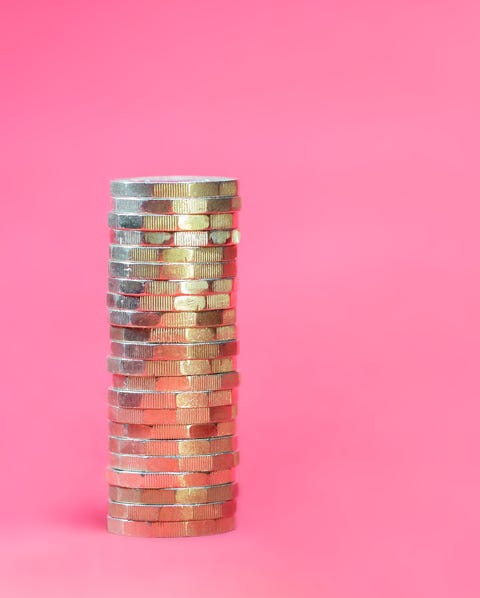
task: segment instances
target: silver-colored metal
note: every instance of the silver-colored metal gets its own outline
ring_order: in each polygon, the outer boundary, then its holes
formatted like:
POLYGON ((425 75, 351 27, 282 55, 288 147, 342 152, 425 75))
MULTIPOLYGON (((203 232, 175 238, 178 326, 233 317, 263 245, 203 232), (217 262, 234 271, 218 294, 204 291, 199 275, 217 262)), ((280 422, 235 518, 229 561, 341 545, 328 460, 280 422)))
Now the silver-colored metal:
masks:
POLYGON ((114 229, 130 229, 148 231, 159 231, 163 232, 221 230, 228 230, 238 228, 238 213, 234 212, 230 213, 202 214, 186 215, 128 214, 116 213, 110 212, 108 218, 109 226, 114 229))
POLYGON ((238 350, 238 341, 219 341, 208 343, 135 343, 119 341, 111 341, 111 355, 125 359, 160 360, 204 359, 209 359, 232 356, 237 354, 238 350))
POLYGON ((146 263, 151 262, 176 263, 198 263, 231 261, 237 257, 237 247, 233 245, 222 247, 203 247, 199 248, 183 247, 142 247, 115 245, 110 245, 110 256, 112 260, 123 262, 142 262, 146 263))
POLYGON ((234 309, 204 311, 200 312, 139 312, 132 310, 121 310, 109 309, 110 323, 115 326, 135 327, 146 328, 158 327, 169 328, 178 328, 222 326, 231 325, 235 323, 236 319, 236 313, 234 309))

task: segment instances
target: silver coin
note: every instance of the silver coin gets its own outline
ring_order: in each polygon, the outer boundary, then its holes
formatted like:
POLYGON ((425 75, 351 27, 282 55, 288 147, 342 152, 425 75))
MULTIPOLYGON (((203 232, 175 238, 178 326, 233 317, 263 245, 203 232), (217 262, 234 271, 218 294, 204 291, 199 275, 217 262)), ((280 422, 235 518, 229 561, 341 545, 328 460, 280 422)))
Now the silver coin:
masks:
POLYGON ((163 197, 167 198, 210 197, 229 197, 237 195, 238 183, 236 179, 224 177, 174 176, 165 176, 163 177, 142 177, 112 180, 110 186, 111 196, 116 197, 163 197))

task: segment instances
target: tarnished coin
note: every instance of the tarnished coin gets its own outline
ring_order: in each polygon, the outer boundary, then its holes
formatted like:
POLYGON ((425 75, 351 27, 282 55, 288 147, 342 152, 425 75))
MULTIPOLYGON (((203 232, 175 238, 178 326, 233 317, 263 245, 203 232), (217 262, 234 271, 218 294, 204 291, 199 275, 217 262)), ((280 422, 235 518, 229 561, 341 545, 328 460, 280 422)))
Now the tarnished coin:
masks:
POLYGON ((235 326, 231 326, 184 328, 137 328, 114 326, 110 326, 110 339, 115 340, 138 342, 153 342, 176 343, 198 343, 236 339, 237 334, 235 326))
POLYGON ((234 501, 207 503, 208 504, 179 505, 147 505, 140 503, 135 504, 109 501, 108 508, 108 516, 116 518, 127 519, 133 521, 194 521, 201 520, 216 519, 234 516, 236 509, 236 502, 234 501))
POLYGON ((238 196, 226 198, 208 197, 183 199, 119 198, 112 198, 112 211, 120 213, 131 214, 176 214, 180 215, 191 214, 206 214, 235 212, 241 209, 241 198, 238 196))
POLYGON ((238 484, 235 482, 220 485, 182 488, 162 489, 138 488, 126 488, 115 486, 109 486, 109 496, 110 500, 119 502, 152 505, 168 505, 177 504, 182 505, 203 504, 207 503, 229 501, 235 499, 238 495, 238 484))
POLYGON ((124 390, 178 391, 191 390, 197 391, 220 390, 234 388, 239 385, 240 378, 239 372, 233 372, 206 375, 178 376, 131 376, 119 374, 114 374, 112 377, 113 388, 124 390))
POLYGON ((210 295, 230 293, 236 290, 236 278, 225 278, 206 279, 190 280, 135 280, 123 278, 110 278, 108 282, 108 288, 111 293, 136 296, 151 295, 164 295, 171 296, 194 295, 210 295))
POLYGON ((230 230, 238 228, 238 213, 229 213, 193 215, 167 215, 145 214, 141 215, 110 212, 108 216, 108 223, 111 228, 116 229, 128 229, 163 232, 188 231, 221 230, 230 230))
POLYGON ((211 472, 228 469, 237 466, 239 461, 239 456, 238 452, 216 454, 214 455, 162 456, 138 455, 110 453, 110 466, 118 470, 137 472, 164 472, 168 473, 179 472, 211 472))
POLYGON ((142 471, 128 471, 115 469, 111 467, 107 469, 107 480, 109 484, 118 486, 134 488, 174 488, 194 486, 209 486, 217 484, 224 484, 234 481, 234 469, 204 472, 174 473, 162 472, 158 473, 142 471))
POLYGON ((234 420, 229 422, 185 425, 158 425, 124 424, 113 422, 109 422, 109 434, 112 436, 136 439, 174 440, 185 439, 196 439, 209 438, 234 435, 236 431, 234 420))
POLYGON ((212 374, 235 371, 236 367, 236 359, 232 357, 213 359, 182 360, 178 361, 172 360, 147 360, 127 359, 116 357, 108 357, 108 370, 112 373, 124 374, 131 376, 180 376, 191 375, 212 374))
POLYGON ((232 406, 224 406, 207 408, 175 409, 127 409, 111 406, 109 408, 109 420, 122 423, 133 423, 150 425, 163 424, 191 424, 229 421, 235 418, 237 414, 237 405, 232 406))
POLYGON ((185 295, 177 296, 155 295, 147 295, 137 296, 107 293, 107 304, 109 308, 142 311, 185 311, 189 312, 208 311, 235 307, 236 303, 236 293, 226 293, 210 295, 185 295))
POLYGON ((122 245, 153 246, 205 247, 210 246, 233 244, 238 244, 240 240, 240 233, 238 229, 228 230, 190 231, 172 232, 154 231, 120 230, 110 229, 110 239, 112 243, 122 245))
POLYGON ((123 310, 109 309, 110 323, 115 326, 146 328, 152 327, 175 328, 184 328, 197 327, 202 328, 216 326, 222 326, 234 324, 236 320, 236 309, 214 310, 199 312, 138 312, 134 310, 123 310))
POLYGON ((234 530, 235 526, 235 521, 233 517, 196 521, 168 522, 142 522, 110 517, 107 518, 107 528, 110 533, 129 536, 148 537, 189 537, 209 535, 228 532, 234 530))
POLYGON ((235 405, 238 401, 238 388, 223 390, 195 392, 190 391, 184 392, 156 392, 128 391, 113 389, 108 390, 109 404, 113 406, 131 409, 190 409, 207 408, 221 406, 235 405))
POLYGON ((111 181, 110 190, 112 197, 144 197, 177 198, 216 197, 233 197, 237 195, 238 187, 238 182, 235 178, 217 177, 179 176, 165 176, 161 177, 148 177, 119 179, 111 181))
POLYGON ((186 247, 136 247, 120 245, 110 245, 110 257, 113 261, 126 262, 142 262, 187 263, 197 263, 222 262, 234 260, 237 256, 237 247, 233 245, 222 247, 202 247, 198 248, 186 247))
POLYGON ((238 446, 237 436, 226 436, 222 437, 201 439, 167 440, 134 439, 117 437, 109 437, 109 450, 117 453, 139 455, 163 455, 167 456, 178 455, 192 455, 215 454, 235 451, 238 446))
POLYGON ((167 280, 172 279, 203 279, 229 277, 235 276, 237 271, 237 265, 235 261, 197 263, 169 263, 161 264, 148 262, 123 262, 110 260, 109 265, 109 275, 113 277, 137 279, 167 280))

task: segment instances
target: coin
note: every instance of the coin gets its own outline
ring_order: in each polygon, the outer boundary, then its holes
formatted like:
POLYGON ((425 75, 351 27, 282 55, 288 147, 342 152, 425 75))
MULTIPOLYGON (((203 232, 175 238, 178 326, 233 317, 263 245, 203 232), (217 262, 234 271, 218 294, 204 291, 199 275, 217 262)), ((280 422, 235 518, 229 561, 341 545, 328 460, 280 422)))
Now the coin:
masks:
POLYGON ((216 455, 160 456, 152 456, 110 453, 110 466, 117 470, 137 472, 149 472, 156 473, 163 472, 167 473, 178 472, 211 472, 228 469, 237 466, 239 461, 238 452, 231 453, 223 453, 216 455))
POLYGON ((135 409, 181 409, 204 408, 220 406, 225 406, 237 404, 238 398, 238 388, 233 389, 212 391, 194 392, 146 392, 125 391, 114 389, 109 389, 108 393, 110 405, 124 408, 135 409))
POLYGON ((112 198, 112 208, 113 212, 133 214, 177 214, 181 215, 192 214, 200 214, 223 213, 238 211, 241 207, 241 198, 237 196, 220 198, 215 197, 180 199, 122 198, 112 198))
POLYGON ((149 327, 180 328, 221 326, 234 324, 236 320, 236 309, 214 310, 199 312, 138 312, 134 310, 123 310, 109 309, 110 323, 115 326, 147 328, 149 327))
POLYGON ((196 263, 171 263, 159 264, 148 262, 129 262, 109 261, 109 275, 113 277, 139 279, 153 279, 157 280, 180 279, 201 279, 229 277, 236 276, 237 266, 235 261, 196 263))
POLYGON ((236 306, 236 293, 228 293, 209 295, 183 295, 177 296, 155 295, 148 295, 136 296, 107 293, 107 304, 110 308, 143 311, 206 311, 231 308, 236 306))
POLYGON ((109 408, 109 419, 116 422, 125 423, 133 423, 150 425, 161 424, 192 424, 229 421, 235 418, 237 414, 237 405, 232 406, 224 406, 208 408, 170 409, 128 409, 111 406, 109 408))
POLYGON ((119 374, 112 374, 113 388, 123 390, 150 390, 171 391, 196 390, 200 391, 219 390, 234 388, 239 384, 239 373, 233 371, 225 373, 202 375, 191 375, 168 377, 170 376, 131 376, 119 374))
POLYGON ((230 278, 213 279, 181 280, 137 280, 117 278, 110 278, 108 282, 108 290, 113 293, 117 293, 127 295, 166 295, 170 296, 191 295, 206 295, 222 293, 230 293, 236 290, 236 282, 235 278, 230 278))
POLYGON ((173 343, 169 344, 161 343, 139 343, 112 341, 110 348, 111 355, 115 357, 120 357, 130 359, 155 360, 210 359, 222 357, 227 357, 236 355, 238 351, 238 345, 237 341, 229 341, 205 343, 195 343, 185 344, 173 343))
POLYGON ((127 471, 115 469, 110 467, 107 471, 107 480, 109 484, 119 486, 134 488, 176 488, 183 487, 222 484, 234 481, 234 470, 232 469, 204 472, 173 473, 163 472, 158 473, 141 471, 127 471))
POLYGON ((233 213, 182 215, 159 215, 145 214, 141 215, 110 212, 108 216, 108 223, 111 228, 116 229, 128 229, 163 232, 188 231, 221 230, 230 230, 238 228, 238 214, 234 212, 233 213))
POLYGON ((236 338, 236 326, 231 326, 209 327, 187 328, 127 328, 115 326, 110 326, 110 339, 117 340, 137 342, 154 342, 177 343, 209 342, 214 341, 231 340, 236 338))
POLYGON ((120 230, 110 229, 110 239, 112 243, 122 245, 154 246, 204 247, 209 246, 233 244, 238 244, 240 240, 240 233, 238 229, 199 231, 166 232, 162 231, 141 231, 124 229, 120 230))
POLYGON ((168 522, 142 522, 110 517, 107 518, 107 528, 110 533, 122 535, 144 537, 188 537, 201 536, 228 532, 234 530, 235 526, 235 521, 233 517, 196 521, 168 522))
POLYGON ((146 505, 139 503, 135 504, 109 501, 108 506, 108 515, 112 517, 137 521, 190 521, 213 519, 218 519, 224 517, 231 517, 235 514, 236 508, 236 502, 232 501, 201 504, 185 505, 146 505))
POLYGON ((233 371, 236 367, 236 361, 233 357, 213 359, 181 360, 177 361, 173 360, 150 360, 128 359, 116 357, 108 357, 108 371, 112 373, 117 373, 132 376, 179 376, 190 375, 213 374, 233 371))
POLYGON ((212 262, 221 262, 234 260, 237 256, 237 248, 235 245, 210 247, 136 247, 121 245, 110 245, 110 258, 115 261, 126 262, 148 262, 184 263, 201 262, 205 263, 212 262))
POLYGON ((177 176, 166 176, 162 177, 146 177, 111 180, 110 189, 112 197, 154 197, 177 198, 214 197, 232 197, 237 195, 238 185, 237 179, 221 177, 177 176))
POLYGON ((152 505, 156 505, 161 504, 165 505, 170 504, 188 505, 227 501, 234 499, 238 496, 238 484, 235 482, 220 485, 182 488, 164 489, 136 488, 126 488, 115 486, 109 486, 109 496, 110 500, 119 502, 152 505))
POLYGON ((109 450, 118 453, 140 455, 193 455, 214 454, 230 452, 237 449, 238 443, 236 436, 225 436, 215 438, 172 440, 166 440, 134 439, 118 437, 109 437, 109 450))
POLYGON ((235 421, 227 422, 202 424, 180 425, 158 425, 122 424, 114 422, 109 422, 109 434, 112 436, 136 439, 172 440, 189 439, 199 439, 235 435, 235 421))

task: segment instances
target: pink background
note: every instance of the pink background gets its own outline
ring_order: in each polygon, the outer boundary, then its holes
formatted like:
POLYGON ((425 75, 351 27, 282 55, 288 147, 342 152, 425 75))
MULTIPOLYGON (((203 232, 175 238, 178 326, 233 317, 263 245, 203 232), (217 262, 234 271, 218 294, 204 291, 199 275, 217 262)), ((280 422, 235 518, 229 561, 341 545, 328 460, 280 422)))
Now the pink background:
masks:
POLYGON ((480 526, 478 345, 480 328, 479 201, 479 3, 474 1, 166 1, 31 2, 2 2, 1 32, 3 144, 2 157, 2 362, 0 595, 10 597, 160 596, 171 597, 319 596, 331 598, 479 597, 480 526), (223 536, 185 540, 130 539, 108 535, 104 529, 105 503, 107 349, 106 286, 108 183, 114 177, 183 173, 239 176, 244 201, 240 266, 241 412, 241 497, 237 532, 223 536))

